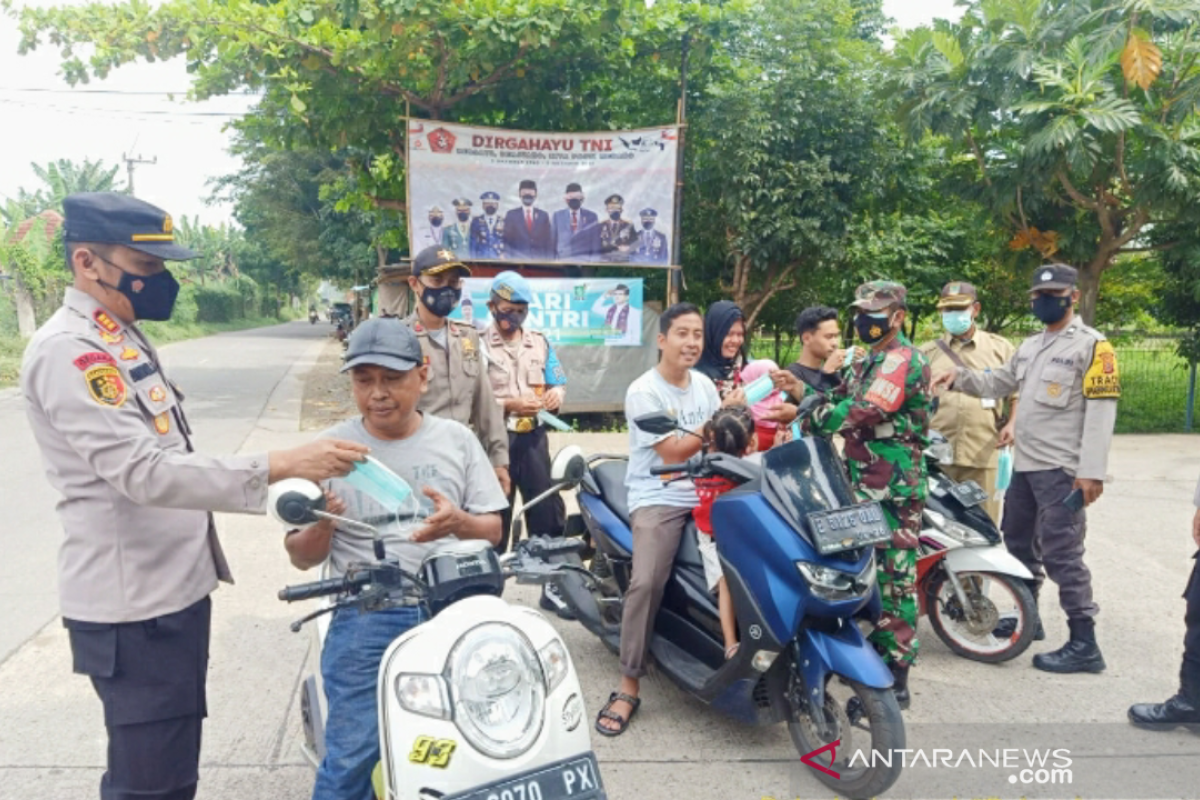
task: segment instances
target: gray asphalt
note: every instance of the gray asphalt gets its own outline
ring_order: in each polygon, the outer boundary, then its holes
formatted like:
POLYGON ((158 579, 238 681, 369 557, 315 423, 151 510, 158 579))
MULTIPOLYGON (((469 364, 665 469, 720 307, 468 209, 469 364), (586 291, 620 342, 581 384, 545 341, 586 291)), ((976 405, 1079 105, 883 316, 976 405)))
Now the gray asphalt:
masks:
MULTIPOLYGON (((318 340, 328 335, 331 327, 323 321, 314 326, 305 321, 273 327, 220 335, 168 345, 159 351, 169 374, 185 392, 187 413, 196 431, 198 448, 211 453, 232 453, 239 450, 261 417, 265 401, 292 365, 318 340)), ((45 479, 41 459, 27 422, 22 398, 16 389, 0 391, 0 453, 0 492, 4 522, 0 531, 0 604, 5 611, 4 625, 0 625, 0 663, 33 634, 56 617, 58 605, 54 571, 61 532, 53 509, 58 497, 45 479)))

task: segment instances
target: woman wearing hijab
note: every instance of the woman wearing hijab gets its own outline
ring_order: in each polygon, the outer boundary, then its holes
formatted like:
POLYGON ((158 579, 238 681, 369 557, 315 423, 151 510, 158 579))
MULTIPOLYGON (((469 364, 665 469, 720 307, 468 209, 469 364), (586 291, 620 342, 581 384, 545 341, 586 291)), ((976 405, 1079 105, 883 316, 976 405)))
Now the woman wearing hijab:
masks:
POLYGON ((704 351, 695 368, 713 381, 722 400, 732 391, 740 387, 742 383, 740 373, 747 360, 745 353, 746 326, 742 310, 732 301, 718 301, 708 308, 704 321, 704 351))

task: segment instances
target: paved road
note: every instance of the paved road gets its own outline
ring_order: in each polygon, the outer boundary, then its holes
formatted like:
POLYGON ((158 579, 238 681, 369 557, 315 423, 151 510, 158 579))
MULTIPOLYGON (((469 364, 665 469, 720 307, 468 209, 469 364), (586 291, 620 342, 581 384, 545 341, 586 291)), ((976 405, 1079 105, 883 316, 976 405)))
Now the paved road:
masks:
MULTIPOLYGON (((280 326, 215 336, 168 345, 160 351, 167 370, 187 395, 186 408, 197 434, 197 447, 211 453, 233 453, 240 449, 262 414, 265 401, 292 365, 304 355, 317 339, 329 335, 329 325, 296 322, 280 326)), ((0 430, 3 436, 0 482, 5 523, 0 529, 0 602, 6 616, 0 628, 0 663, 56 615, 58 606, 54 569, 62 533, 52 509, 58 498, 43 476, 41 460, 27 422, 23 402, 17 390, 0 390, 0 430)))
MULTIPOLYGON (((1049 639, 1015 662, 991 667, 955 658, 923 625, 922 663, 913 674, 914 708, 905 716, 909 747, 1070 748, 1076 776, 1075 785, 1040 787, 957 769, 908 768, 889 798, 1012 797, 1197 797, 1200 738, 1186 733, 1129 735, 1123 711, 1133 701, 1164 698, 1174 691, 1181 647, 1183 604, 1179 597, 1190 563, 1190 501, 1200 463, 1194 436, 1118 437, 1109 469, 1117 478, 1090 514, 1089 555, 1101 608, 1099 638, 1110 668, 1101 676, 1049 676, 1031 669, 1029 657, 1058 646, 1067 636, 1052 587, 1041 600, 1049 639), (1094 792, 1096 773, 1116 768, 1118 774, 1094 792)), ((309 637, 288 633, 287 623, 303 612, 273 599, 278 587, 306 579, 285 562, 278 527, 260 518, 228 515, 218 520, 238 583, 215 594, 209 709, 201 776, 200 800, 263 798, 302 800, 311 793, 312 772, 300 759, 296 691, 300 677, 316 665, 309 637)), ((835 796, 802 769, 784 728, 750 729, 724 719, 653 674, 643 685, 644 705, 628 734, 615 739, 592 738, 612 800, 748 800, 835 796)), ((0 665, 0 798, 94 798, 104 759, 101 710, 85 680, 71 676, 69 650, 60 625, 46 625, 0 665)), ((295 445, 312 437, 297 430, 301 376, 316 354, 315 329, 300 325, 191 343, 167 350, 197 418, 201 441, 211 449, 253 451, 295 445)), ((591 716, 616 684, 618 661, 577 625, 554 620, 571 650, 591 716)), ((42 477, 33 467, 12 468, 6 462, 4 497, 20 496, 28 538, 5 540, 6 562, 22 547, 57 534, 48 502, 35 503, 42 477)), ((625 435, 600 434, 572 437, 588 452, 620 452, 625 446, 625 435)), ((42 570, 33 582, 48 587, 53 578, 52 548, 25 555, 28 570, 42 570)), ((505 597, 532 605, 537 595, 532 587, 510 587, 505 597)), ((0 562, 5 587, 17 570, 0 562)), ((46 621, 50 605, 26 617, 46 621)), ((552 446, 566 443, 557 433, 552 446)))

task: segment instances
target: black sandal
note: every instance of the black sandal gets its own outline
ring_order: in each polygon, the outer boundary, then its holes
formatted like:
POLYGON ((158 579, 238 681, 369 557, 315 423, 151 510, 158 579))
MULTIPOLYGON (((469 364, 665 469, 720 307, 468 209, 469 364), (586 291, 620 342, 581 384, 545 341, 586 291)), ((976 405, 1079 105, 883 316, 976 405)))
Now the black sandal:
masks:
POLYGON ((640 705, 640 698, 635 698, 624 693, 612 692, 608 701, 598 714, 595 726, 597 731, 602 735, 611 737, 620 735, 626 731, 632 719, 640 705), (632 706, 628 716, 623 717, 610 709, 616 701, 623 701, 632 706), (611 729, 600 724, 602 719, 609 719, 619 723, 619 728, 611 729))

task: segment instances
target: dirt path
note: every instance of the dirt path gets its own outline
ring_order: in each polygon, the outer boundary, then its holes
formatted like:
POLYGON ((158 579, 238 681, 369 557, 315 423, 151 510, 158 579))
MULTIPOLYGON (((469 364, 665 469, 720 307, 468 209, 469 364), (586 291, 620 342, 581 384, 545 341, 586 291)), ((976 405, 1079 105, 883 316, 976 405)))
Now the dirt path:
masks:
POLYGON ((308 374, 305 384, 300 426, 303 431, 323 430, 354 415, 356 411, 350 392, 348 376, 339 373, 343 351, 342 344, 332 338, 325 346, 315 365, 308 374))

